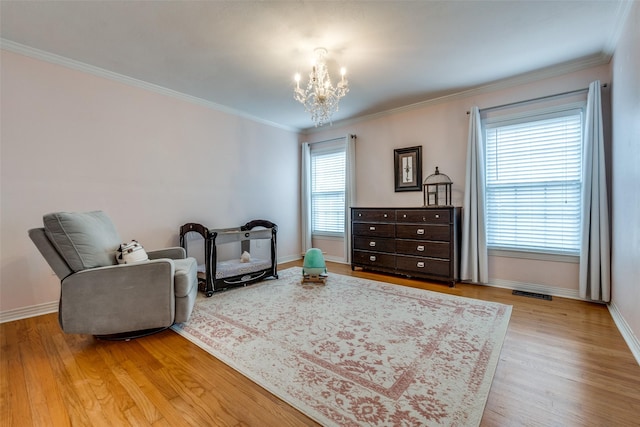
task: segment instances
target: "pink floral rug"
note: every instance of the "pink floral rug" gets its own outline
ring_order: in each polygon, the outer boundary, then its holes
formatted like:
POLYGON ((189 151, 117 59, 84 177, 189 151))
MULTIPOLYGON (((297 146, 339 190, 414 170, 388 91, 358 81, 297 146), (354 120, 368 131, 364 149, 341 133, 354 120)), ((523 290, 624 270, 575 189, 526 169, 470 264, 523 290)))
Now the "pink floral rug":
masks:
POLYGON ((295 267, 279 272, 280 279, 226 291, 209 298, 199 296, 189 323, 173 326, 174 330, 323 425, 328 426, 476 426, 480 423, 511 313, 510 306, 329 273, 326 285, 301 283, 301 268, 295 267))

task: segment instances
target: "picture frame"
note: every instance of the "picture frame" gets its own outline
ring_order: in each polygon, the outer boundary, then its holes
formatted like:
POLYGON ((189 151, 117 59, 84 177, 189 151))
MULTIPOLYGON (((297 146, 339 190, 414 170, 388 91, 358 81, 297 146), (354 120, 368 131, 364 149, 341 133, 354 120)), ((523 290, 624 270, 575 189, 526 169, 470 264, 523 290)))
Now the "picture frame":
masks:
POLYGON ((395 192, 414 191, 422 191, 422 145, 398 149, 394 149, 394 174, 395 192))

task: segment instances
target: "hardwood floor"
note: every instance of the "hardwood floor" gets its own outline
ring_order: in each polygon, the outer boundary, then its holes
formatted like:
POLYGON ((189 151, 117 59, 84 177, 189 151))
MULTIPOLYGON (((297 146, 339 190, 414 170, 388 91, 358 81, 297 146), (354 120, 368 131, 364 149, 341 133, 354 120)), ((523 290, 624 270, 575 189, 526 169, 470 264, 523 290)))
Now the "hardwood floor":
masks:
MULTIPOLYGON (((0 425, 5 426, 149 426, 310 426, 318 425, 298 411, 250 381, 193 344, 170 330, 151 336, 127 342, 99 341, 90 336, 66 335, 61 332, 54 314, 0 324, 1 353, 0 376, 0 425)), ((328 263, 329 271, 513 305, 512 316, 482 421, 482 426, 640 426, 640 368, 616 327, 606 306, 561 298, 546 301, 512 295, 507 289, 459 284, 455 287, 351 270, 349 266, 328 263)), ((279 265, 281 270, 302 262, 279 265)))

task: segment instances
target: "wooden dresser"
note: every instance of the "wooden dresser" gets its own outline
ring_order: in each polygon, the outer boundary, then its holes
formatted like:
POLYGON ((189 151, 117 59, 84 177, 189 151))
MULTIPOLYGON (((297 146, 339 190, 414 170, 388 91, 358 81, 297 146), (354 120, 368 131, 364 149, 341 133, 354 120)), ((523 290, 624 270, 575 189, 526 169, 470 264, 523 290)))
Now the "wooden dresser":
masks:
POLYGON ((421 208, 352 208, 352 265, 352 270, 356 267, 407 276, 447 282, 452 286, 459 280, 460 224, 461 207, 423 207, 421 208))

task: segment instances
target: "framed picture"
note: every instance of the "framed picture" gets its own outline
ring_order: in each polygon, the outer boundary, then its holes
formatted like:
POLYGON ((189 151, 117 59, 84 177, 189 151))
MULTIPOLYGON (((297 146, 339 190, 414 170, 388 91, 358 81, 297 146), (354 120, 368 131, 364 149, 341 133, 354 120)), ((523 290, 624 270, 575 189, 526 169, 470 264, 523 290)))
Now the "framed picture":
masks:
POLYGON ((395 192, 408 191, 422 191, 422 169, 421 160, 422 156, 421 152, 422 146, 415 146, 413 147, 403 148, 394 150, 394 166, 395 188, 395 192))

